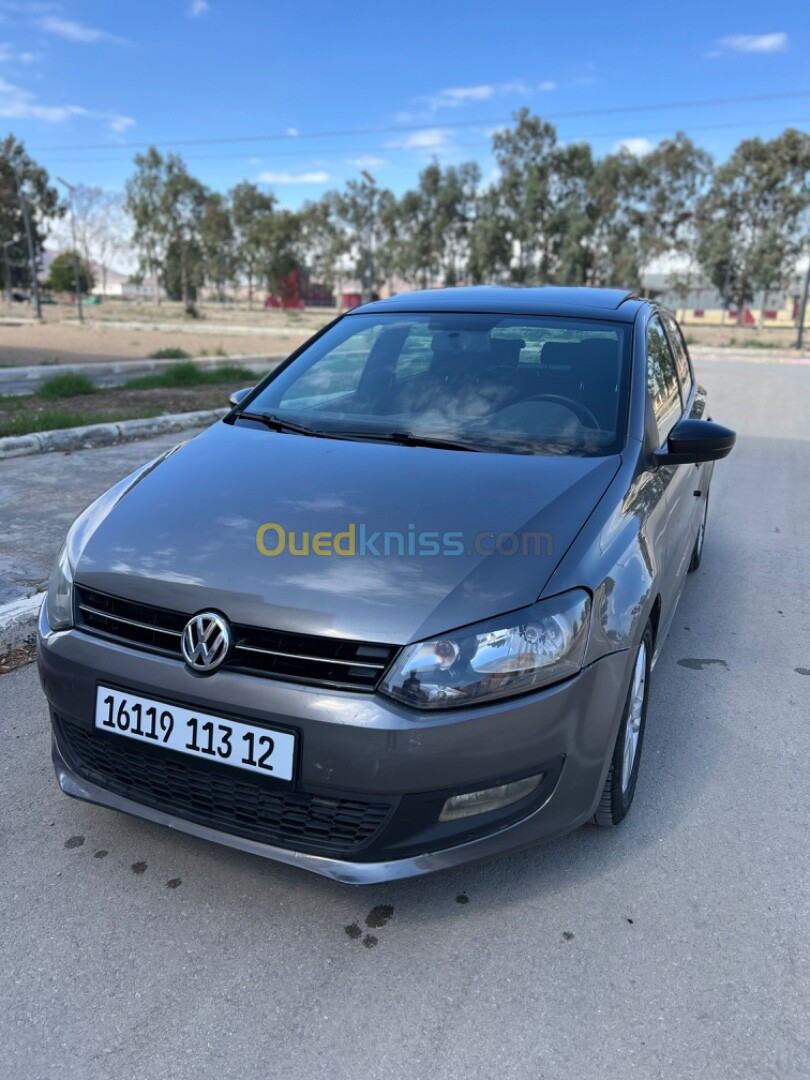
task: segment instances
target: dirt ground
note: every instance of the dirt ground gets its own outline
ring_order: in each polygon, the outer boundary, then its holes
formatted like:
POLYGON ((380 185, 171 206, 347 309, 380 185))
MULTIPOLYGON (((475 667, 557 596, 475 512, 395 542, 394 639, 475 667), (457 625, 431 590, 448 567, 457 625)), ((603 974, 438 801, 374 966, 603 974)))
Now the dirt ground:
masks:
POLYGON ((174 347, 183 349, 192 356, 217 355, 286 355, 335 314, 328 311, 289 315, 273 311, 233 310, 204 312, 205 318, 192 320, 168 306, 147 309, 118 305, 111 312, 109 308, 87 311, 84 326, 75 323, 75 311, 61 306, 44 307, 42 324, 33 321, 28 310, 20 312, 1 305, 0 310, 0 366, 82 363, 142 359, 157 350, 174 347))
MULTIPOLYGON (((795 346, 796 329, 770 328, 763 329, 743 327, 717 327, 685 325, 682 330, 689 344, 712 347, 726 347, 791 349, 795 346)), ((805 330, 805 348, 810 347, 810 331, 805 330)))
MULTIPOLYGON (((34 395, 0 399, 0 434, 7 430, 6 425, 15 417, 32 417, 56 411, 71 414, 73 424, 97 422, 105 418, 119 418, 178 413, 227 407, 230 393, 246 385, 244 379, 234 384, 182 388, 141 390, 114 389, 98 391, 92 394, 66 397, 53 401, 44 400, 34 395)), ((29 430, 37 430, 39 425, 33 425, 29 430)))

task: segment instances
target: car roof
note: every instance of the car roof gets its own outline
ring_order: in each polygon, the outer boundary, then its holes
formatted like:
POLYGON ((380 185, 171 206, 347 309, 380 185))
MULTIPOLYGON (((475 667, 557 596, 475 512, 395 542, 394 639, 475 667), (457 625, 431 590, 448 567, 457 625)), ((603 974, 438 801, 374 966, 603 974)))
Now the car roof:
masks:
POLYGON ((353 309, 349 315, 378 313, 415 312, 448 312, 491 313, 517 315, 546 315, 599 318, 620 321, 632 321, 643 302, 629 289, 554 286, 529 287, 509 286, 466 286, 462 287, 424 290, 400 294, 353 309))

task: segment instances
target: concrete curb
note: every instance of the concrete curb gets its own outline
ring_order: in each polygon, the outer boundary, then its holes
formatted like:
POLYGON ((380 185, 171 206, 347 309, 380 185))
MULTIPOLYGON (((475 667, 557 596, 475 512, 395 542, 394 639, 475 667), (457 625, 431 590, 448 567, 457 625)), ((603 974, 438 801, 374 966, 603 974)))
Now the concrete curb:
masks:
POLYGON ((0 659, 17 649, 34 643, 39 611, 46 592, 41 592, 29 597, 14 601, 0 607, 0 659))
POLYGON ((169 432, 207 426, 227 414, 228 408, 169 414, 152 418, 137 419, 34 433, 22 436, 11 436, 0 438, 0 460, 32 454, 59 451, 69 451, 108 445, 122 441, 142 439, 169 432))
POLYGON ((104 362, 35 365, 0 369, 0 394, 15 395, 19 396, 32 393, 48 378, 66 373, 81 374, 105 387, 124 386, 129 379, 162 371, 178 363, 191 363, 203 370, 234 364, 247 367, 256 373, 266 373, 278 365, 285 357, 279 355, 253 354, 237 354, 221 357, 203 357, 193 358, 189 361, 144 359, 123 360, 104 362))

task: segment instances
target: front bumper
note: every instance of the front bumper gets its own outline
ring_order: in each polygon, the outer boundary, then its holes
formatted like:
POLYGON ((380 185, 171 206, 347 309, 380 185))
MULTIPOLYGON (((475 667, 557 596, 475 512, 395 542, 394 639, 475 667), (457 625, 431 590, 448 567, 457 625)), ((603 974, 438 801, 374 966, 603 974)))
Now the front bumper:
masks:
MULTIPOLYGON (((69 795, 117 809, 197 836, 358 885, 419 875, 534 844, 575 828, 592 817, 603 787, 629 678, 630 653, 622 652, 603 657, 566 683, 520 698, 439 714, 416 713, 375 694, 331 691, 223 671, 206 679, 192 674, 181 662, 132 649, 73 630, 55 633, 48 627, 44 612, 40 616, 38 651, 41 678, 54 720, 54 763, 61 788, 69 795), (322 804, 341 799, 388 805, 391 812, 371 839, 336 854, 284 837, 275 844, 253 830, 173 806, 171 800, 142 797, 85 765, 64 732, 80 730, 83 743, 100 738, 93 730, 95 687, 99 681, 162 700, 297 731, 300 749, 295 782, 281 792, 322 804), (547 777, 537 792, 522 803, 460 822, 439 825, 437 809, 449 795, 486 787, 541 771, 547 777)), ((230 782, 235 769, 217 764, 217 777, 230 782)), ((153 751, 167 759, 171 751, 153 751)))

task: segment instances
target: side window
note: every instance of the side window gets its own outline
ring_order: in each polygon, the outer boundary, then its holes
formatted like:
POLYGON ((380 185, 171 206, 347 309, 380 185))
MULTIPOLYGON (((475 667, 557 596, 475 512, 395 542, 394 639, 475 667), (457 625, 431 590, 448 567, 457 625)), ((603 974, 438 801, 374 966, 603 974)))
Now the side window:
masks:
POLYGON ((379 333, 379 327, 372 327, 354 335, 340 344, 313 363, 285 388, 279 403, 289 407, 304 407, 327 403, 330 399, 354 392, 357 388, 373 345, 379 333))
POLYGON ((647 334, 647 384, 658 428, 659 445, 663 444, 680 416, 682 409, 674 358, 660 322, 655 318, 649 324, 647 334))
POLYGON ((672 316, 664 314, 662 316, 675 357, 677 369, 682 389, 684 403, 686 403, 692 388, 693 378, 687 351, 680 329, 672 316))

